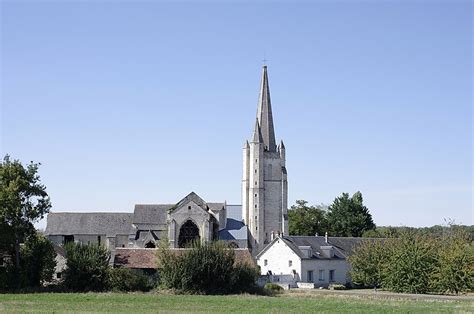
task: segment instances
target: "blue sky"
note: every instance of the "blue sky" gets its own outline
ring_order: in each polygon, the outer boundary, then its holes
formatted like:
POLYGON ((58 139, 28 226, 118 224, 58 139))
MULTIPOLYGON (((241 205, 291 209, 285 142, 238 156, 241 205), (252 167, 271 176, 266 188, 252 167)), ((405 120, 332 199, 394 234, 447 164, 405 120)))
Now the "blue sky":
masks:
POLYGON ((54 211, 132 211, 135 203, 173 203, 193 190, 206 200, 239 203, 243 143, 251 134, 255 119, 261 67, 264 54, 268 60, 270 85, 277 138, 286 141, 290 204, 298 199, 327 204, 343 192, 361 191, 377 225, 440 225, 447 218, 466 224, 473 224, 472 103, 472 4, 468 1, 422 1, 220 2, 102 1, 1 1, 1 152, 24 161, 42 162, 41 175, 51 197, 54 211))

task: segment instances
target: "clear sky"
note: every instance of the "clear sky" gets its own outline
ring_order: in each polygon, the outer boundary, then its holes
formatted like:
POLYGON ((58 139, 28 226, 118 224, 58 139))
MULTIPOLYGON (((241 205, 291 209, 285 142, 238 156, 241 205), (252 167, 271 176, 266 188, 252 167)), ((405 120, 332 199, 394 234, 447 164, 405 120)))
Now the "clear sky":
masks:
POLYGON ((315 204, 330 204, 340 193, 360 190, 377 224, 423 226, 443 223, 446 217, 459 223, 473 224, 472 101, 472 3, 468 1, 373 1, 255 2, 67 1, 1 1, 1 152, 24 161, 42 162, 40 173, 52 200, 54 211, 132 211, 135 203, 174 203, 193 190, 207 201, 225 201, 240 204, 243 142, 250 137, 255 119, 262 60, 265 53, 267 60, 276 134, 286 144, 290 205, 300 198, 315 204))

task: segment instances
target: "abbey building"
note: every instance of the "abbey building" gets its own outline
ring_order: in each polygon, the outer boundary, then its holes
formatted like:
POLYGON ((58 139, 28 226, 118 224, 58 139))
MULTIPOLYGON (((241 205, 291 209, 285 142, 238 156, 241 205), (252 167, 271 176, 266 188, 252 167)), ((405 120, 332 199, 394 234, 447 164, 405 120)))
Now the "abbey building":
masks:
POLYGON ((262 74, 255 125, 251 139, 244 144, 243 155, 242 205, 230 205, 226 201, 208 202, 192 192, 174 204, 136 204, 133 213, 121 213, 99 212, 90 213, 50 212, 47 219, 46 235, 55 243, 59 245, 69 242, 98 243, 106 245, 116 256, 123 256, 126 249, 129 255, 136 249, 156 248, 160 240, 168 240, 171 248, 184 248, 192 241, 207 241, 220 240, 228 243, 229 247, 251 251, 254 256, 259 252, 277 236, 288 235, 287 195, 288 191, 287 174, 285 162, 285 147, 282 141, 277 145, 275 137, 267 69, 264 65, 262 74))

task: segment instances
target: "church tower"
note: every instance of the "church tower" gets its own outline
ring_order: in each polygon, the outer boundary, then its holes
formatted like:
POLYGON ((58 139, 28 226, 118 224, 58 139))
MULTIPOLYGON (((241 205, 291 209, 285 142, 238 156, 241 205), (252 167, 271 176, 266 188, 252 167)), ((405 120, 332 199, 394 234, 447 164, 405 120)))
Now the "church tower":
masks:
POLYGON ((288 191, 287 176, 285 161, 286 155, 283 140, 277 147, 275 138, 267 70, 267 66, 263 66, 256 120, 252 138, 244 144, 243 151, 242 209, 242 217, 248 228, 249 246, 252 250, 252 254, 256 254, 271 241, 272 235, 281 234, 288 235, 287 195, 288 191))

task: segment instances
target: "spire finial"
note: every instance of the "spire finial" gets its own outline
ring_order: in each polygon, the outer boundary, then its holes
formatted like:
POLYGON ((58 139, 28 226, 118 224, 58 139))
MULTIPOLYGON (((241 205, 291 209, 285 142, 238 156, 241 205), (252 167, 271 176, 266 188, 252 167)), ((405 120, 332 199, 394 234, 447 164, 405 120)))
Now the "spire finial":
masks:
POLYGON ((263 62, 263 66, 266 67, 266 63, 268 60, 266 58, 266 54, 264 50, 264 54, 262 62, 263 62))

